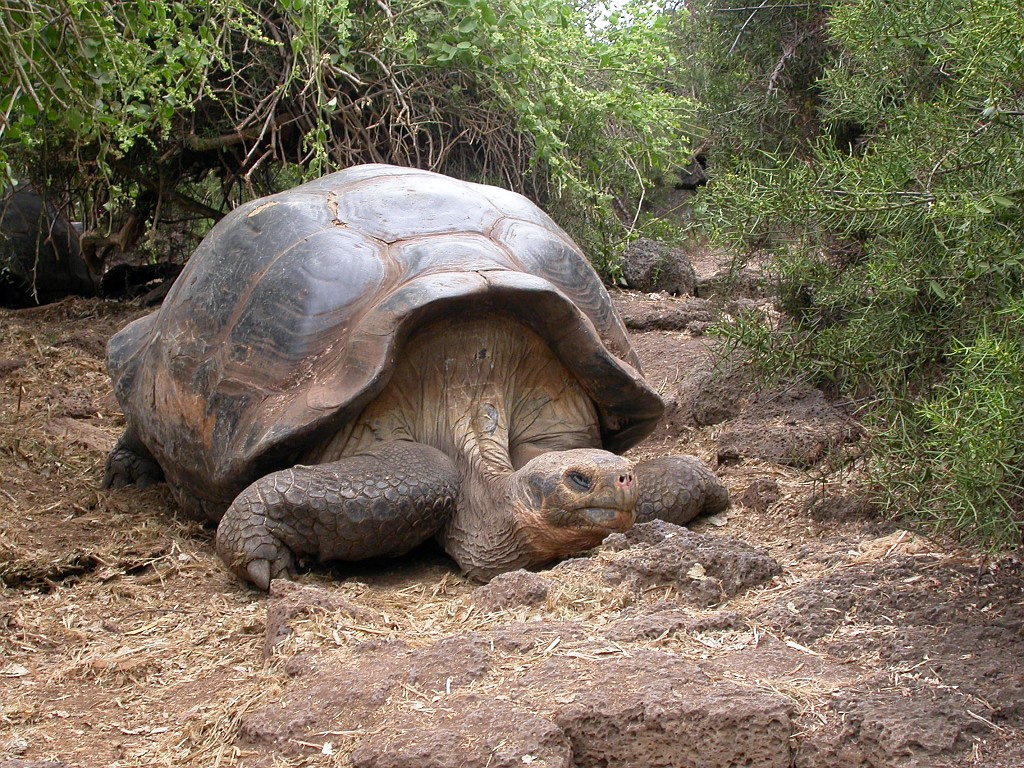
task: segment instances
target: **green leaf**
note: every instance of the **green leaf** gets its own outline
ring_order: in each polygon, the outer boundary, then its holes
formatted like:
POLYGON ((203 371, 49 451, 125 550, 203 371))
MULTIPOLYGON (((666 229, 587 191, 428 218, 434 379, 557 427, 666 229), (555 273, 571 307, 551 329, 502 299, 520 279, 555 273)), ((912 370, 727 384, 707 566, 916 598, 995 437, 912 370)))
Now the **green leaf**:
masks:
POLYGON ((497 24, 498 20, 490 5, 484 2, 480 2, 477 7, 480 12, 481 17, 486 24, 493 26, 497 24))

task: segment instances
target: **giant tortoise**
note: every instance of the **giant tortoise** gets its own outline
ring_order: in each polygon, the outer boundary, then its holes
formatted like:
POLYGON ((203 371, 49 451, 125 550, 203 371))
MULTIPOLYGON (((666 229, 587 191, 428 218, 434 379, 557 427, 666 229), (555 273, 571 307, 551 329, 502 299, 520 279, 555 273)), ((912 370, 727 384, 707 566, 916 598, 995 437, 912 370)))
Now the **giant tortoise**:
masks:
POLYGON ((128 427, 108 459, 104 486, 145 485, 165 477, 178 504, 188 513, 219 523, 215 547, 232 572, 266 590, 271 579, 291 574, 297 558, 327 560, 399 555, 435 536, 466 573, 485 580, 505 570, 542 564, 597 545, 608 534, 655 515, 681 524, 700 512, 728 505, 728 494, 708 467, 687 456, 633 464, 618 454, 650 434, 663 412, 663 402, 642 376, 640 364, 606 290, 580 250, 546 214, 519 194, 418 170, 382 165, 357 166, 240 207, 217 224, 195 252, 158 311, 131 323, 108 343, 108 366, 128 427))
POLYGON ((78 229, 34 187, 27 183, 4 191, 0 198, 0 307, 20 307, 51 303, 70 295, 92 296, 98 292, 99 281, 89 268, 81 251, 78 229))

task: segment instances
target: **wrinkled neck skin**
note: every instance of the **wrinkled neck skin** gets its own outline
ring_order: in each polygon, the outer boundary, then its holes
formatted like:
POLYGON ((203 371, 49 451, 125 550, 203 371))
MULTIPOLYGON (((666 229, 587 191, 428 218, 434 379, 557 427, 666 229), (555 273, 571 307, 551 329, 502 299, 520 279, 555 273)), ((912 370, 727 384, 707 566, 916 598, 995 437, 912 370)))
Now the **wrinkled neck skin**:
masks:
POLYGON ((540 564, 527 529, 532 517, 523 506, 511 455, 508 427, 509 412, 501 392, 491 381, 491 386, 482 387, 474 398, 465 419, 456 420, 452 432, 463 462, 457 462, 463 475, 460 500, 456 511, 439 536, 444 547, 466 573, 483 581, 503 571, 540 564))
POLYGON ((574 378, 535 333, 518 324, 502 324, 491 318, 439 323, 410 341, 387 387, 365 411, 343 441, 325 447, 321 462, 356 453, 378 440, 411 440, 432 445, 451 457, 463 478, 458 509, 439 536, 442 545, 467 573, 481 580, 514 568, 541 564, 560 555, 538 546, 541 518, 526 506, 516 470, 532 458, 547 451, 600 446, 600 434, 595 407, 574 378))
POLYGON ((457 510, 439 536, 446 550, 470 576, 484 580, 507 570, 539 564, 524 526, 524 519, 518 512, 515 476, 512 470, 494 471, 489 466, 470 466, 463 476, 462 491, 457 510))

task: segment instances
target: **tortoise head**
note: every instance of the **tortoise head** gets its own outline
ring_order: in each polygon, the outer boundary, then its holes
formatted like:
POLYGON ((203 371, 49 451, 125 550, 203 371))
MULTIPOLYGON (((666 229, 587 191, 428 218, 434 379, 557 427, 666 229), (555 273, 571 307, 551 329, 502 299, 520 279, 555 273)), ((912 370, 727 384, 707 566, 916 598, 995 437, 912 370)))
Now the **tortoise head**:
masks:
POLYGON ((635 521, 638 490, 632 463, 627 459, 600 449, 573 449, 542 453, 500 481, 500 492, 493 478, 477 486, 472 474, 464 486, 463 502, 473 511, 459 520, 453 519, 441 535, 443 545, 468 575, 486 581, 503 572, 517 568, 537 566, 598 546, 610 533, 627 531, 635 521), (476 498, 474 487, 499 492, 485 501, 476 498))
POLYGON ((511 477, 512 505, 524 546, 532 550, 534 564, 541 564, 597 546, 609 533, 625 531, 633 525, 638 495, 632 463, 623 457, 598 449, 576 449, 543 453, 526 464, 511 477))

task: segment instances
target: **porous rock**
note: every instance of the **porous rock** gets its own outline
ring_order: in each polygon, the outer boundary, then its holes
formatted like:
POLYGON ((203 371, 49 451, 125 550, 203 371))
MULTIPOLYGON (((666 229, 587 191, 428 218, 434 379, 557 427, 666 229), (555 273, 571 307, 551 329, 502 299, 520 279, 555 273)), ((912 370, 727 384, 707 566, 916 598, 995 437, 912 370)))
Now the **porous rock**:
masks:
POLYGON ((729 536, 697 533, 685 528, 657 520, 649 523, 638 524, 624 534, 613 534, 604 541, 604 548, 618 554, 601 570, 601 577, 607 582, 625 585, 635 591, 654 586, 672 586, 678 593, 679 598, 692 604, 710 607, 749 588, 766 582, 782 572, 778 562, 766 552, 729 536))
POLYGON ((742 505, 757 512, 764 512, 781 497, 781 493, 778 483, 774 478, 763 477, 755 479, 739 496, 739 500, 742 505))
POLYGON ((533 652, 549 645, 556 638, 565 643, 582 641, 586 635, 580 623, 573 621, 519 621, 495 624, 488 634, 489 642, 493 644, 494 648, 502 653, 521 654, 533 652))
POLYGON ((717 441, 718 462, 727 463, 750 457, 798 468, 808 468, 818 463, 837 447, 859 439, 864 431, 857 423, 826 401, 821 391, 806 385, 796 384, 784 388, 765 391, 751 396, 740 416, 732 421, 720 434, 717 441))
POLYGON ((686 167, 677 171, 677 177, 674 186, 677 190, 683 190, 694 191, 700 187, 705 186, 708 182, 708 175, 706 169, 707 162, 704 154, 700 153, 695 156, 686 167))
POLYGON ((698 272, 695 289, 696 295, 701 297, 736 296, 753 299, 760 299, 773 295, 777 289, 770 277, 758 265, 748 266, 734 264, 731 259, 718 262, 719 267, 718 271, 709 272, 705 270, 698 272))
POLYGON ((620 301, 615 304, 627 328, 633 331, 688 331, 697 334, 713 322, 714 314, 708 300, 695 298, 672 299, 661 297, 636 297, 630 302, 620 301))
POLYGON ((759 613, 757 618, 769 627, 781 632, 803 644, 808 644, 832 632, 843 620, 856 603, 855 584, 868 583, 871 575, 861 568, 849 568, 825 576, 816 581, 798 586, 783 598, 759 613))
POLYGON ((696 279, 694 271, 684 250, 645 238, 641 238, 630 243, 626 250, 623 262, 623 276, 628 287, 647 292, 664 292, 676 295, 693 295, 696 279))
POLYGON ((405 682, 420 690, 429 691, 445 691, 454 686, 460 686, 484 676, 489 671, 491 654, 491 640, 476 631, 443 638, 429 648, 411 653, 406 662, 405 682))
POLYGON ((797 749, 795 768, 830 768, 840 765, 851 768, 931 768, 970 745, 972 735, 981 735, 988 730, 981 721, 971 717, 950 693, 939 690, 925 690, 922 685, 912 684, 919 694, 908 696, 905 691, 884 690, 842 693, 831 705, 837 717, 831 721, 842 725, 808 734, 797 749))
POLYGON ((549 580, 535 573, 521 569, 497 575, 488 583, 474 590, 470 597, 470 601, 477 609, 487 612, 496 612, 520 606, 535 606, 543 604, 546 600, 550 591, 550 584, 549 580))
POLYGON ((748 625, 747 619, 734 611, 722 610, 697 619, 688 624, 686 628, 687 632, 694 633, 737 631, 746 629, 748 625))
POLYGON ((690 616, 676 605, 663 601, 653 606, 639 605, 628 608, 619 619, 607 631, 607 638, 620 642, 633 642, 643 640, 651 640, 667 636, 685 627, 690 620, 690 616))
POLYGON ((716 425, 735 417, 740 413, 752 389, 750 373, 739 367, 727 363, 711 370, 689 377, 680 385, 677 396, 678 405, 690 425, 699 427, 716 425))
POLYGON ((878 506, 872 499, 862 494, 857 495, 837 494, 825 493, 827 494, 816 494, 809 499, 804 510, 815 520, 819 522, 839 522, 857 519, 869 519, 876 516, 878 506))
POLYGON ((766 693, 725 681, 712 681, 696 666, 670 653, 643 649, 632 656, 607 657, 597 662, 559 656, 537 666, 523 680, 525 695, 555 708, 552 717, 572 741, 573 759, 579 768, 665 768, 679 766, 772 768, 790 764, 791 703, 781 695, 766 693))
MULTIPOLYGON (((372 714, 386 703, 396 690, 417 690, 427 694, 448 693, 484 676, 489 670, 492 639, 474 631, 444 638, 427 648, 413 648, 401 641, 385 641, 360 649, 354 654, 338 662, 320 653, 311 659, 300 653, 290 661, 290 667, 300 662, 308 668, 303 685, 293 687, 287 697, 247 714, 240 722, 240 732, 244 741, 281 747, 297 738, 301 741, 308 731, 329 724, 333 730, 352 730, 362 726, 372 714)), ((292 677, 300 676, 295 669, 289 669, 292 677)))
POLYGON ((563 731, 552 722, 510 703, 476 695, 467 695, 451 701, 442 707, 408 711, 398 720, 388 721, 365 735, 350 756, 355 768, 520 768, 527 765, 533 768, 570 768, 574 765, 571 744, 563 731))
POLYGON ((0 381, 9 374, 27 365, 28 361, 23 358, 14 358, 10 359, 0 359, 0 381))

